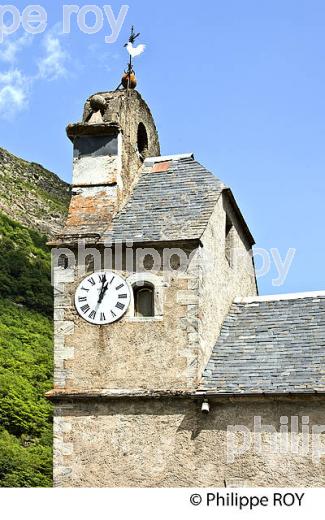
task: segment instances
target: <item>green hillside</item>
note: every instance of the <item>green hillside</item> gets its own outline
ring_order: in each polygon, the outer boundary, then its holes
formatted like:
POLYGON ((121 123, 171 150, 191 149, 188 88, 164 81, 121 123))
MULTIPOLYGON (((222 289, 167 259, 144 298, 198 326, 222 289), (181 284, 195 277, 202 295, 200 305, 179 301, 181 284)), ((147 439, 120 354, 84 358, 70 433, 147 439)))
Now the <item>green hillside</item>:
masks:
POLYGON ((52 288, 50 282, 50 256, 46 243, 46 237, 33 230, 26 229, 0 212, 0 256, 1 260, 0 283, 0 487, 25 486, 50 486, 52 470, 52 429, 51 406, 43 396, 52 385, 52 288))
POLYGON ((50 277, 50 252, 46 244, 47 240, 58 228, 58 222, 63 220, 68 201, 67 185, 55 176, 41 167, 14 157, 6 151, 0 150, 0 218, 0 442, 0 487, 52 487, 52 407, 43 394, 52 387, 53 359, 52 287, 50 277), (29 196, 22 196, 21 192, 28 188, 29 196), (1 183, 6 181, 7 190, 1 183))

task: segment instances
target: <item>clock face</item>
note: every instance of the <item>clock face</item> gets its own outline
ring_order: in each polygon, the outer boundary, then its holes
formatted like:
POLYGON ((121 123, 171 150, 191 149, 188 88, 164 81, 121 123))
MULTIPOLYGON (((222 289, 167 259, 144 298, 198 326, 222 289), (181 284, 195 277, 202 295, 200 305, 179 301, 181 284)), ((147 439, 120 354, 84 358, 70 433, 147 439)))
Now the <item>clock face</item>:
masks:
POLYGON ((75 296, 75 306, 80 316, 90 323, 98 325, 108 324, 116 321, 124 315, 129 305, 131 297, 129 287, 125 280, 117 274, 109 271, 103 271, 101 272, 96 272, 88 276, 81 282, 76 291, 75 296))

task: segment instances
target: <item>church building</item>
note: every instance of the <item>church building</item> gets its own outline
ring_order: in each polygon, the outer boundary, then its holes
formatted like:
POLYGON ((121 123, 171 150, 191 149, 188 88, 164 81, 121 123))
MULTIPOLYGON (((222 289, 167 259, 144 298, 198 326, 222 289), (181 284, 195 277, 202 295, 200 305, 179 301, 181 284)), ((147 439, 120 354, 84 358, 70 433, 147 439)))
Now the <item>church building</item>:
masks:
POLYGON ((266 297, 258 295, 253 256, 254 240, 230 188, 198 162, 192 152, 161 157, 157 130, 149 108, 136 89, 124 88, 92 95, 85 103, 82 121, 68 126, 67 133, 73 145, 72 196, 68 216, 60 234, 52 242, 54 264, 55 348, 54 388, 46 395, 54 404, 54 483, 60 487, 148 487, 325 486, 325 422, 324 403, 325 381, 325 292, 266 297))

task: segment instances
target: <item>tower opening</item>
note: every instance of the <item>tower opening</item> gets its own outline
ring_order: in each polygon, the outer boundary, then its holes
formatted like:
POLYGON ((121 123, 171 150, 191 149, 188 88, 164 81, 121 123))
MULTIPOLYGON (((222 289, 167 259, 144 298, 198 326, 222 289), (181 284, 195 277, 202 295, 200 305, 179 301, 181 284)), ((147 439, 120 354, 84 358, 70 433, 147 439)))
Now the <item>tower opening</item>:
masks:
POLYGON ((148 283, 144 286, 134 286, 134 304, 135 316, 140 317, 154 317, 154 287, 148 283))
POLYGON ((232 266, 233 257, 234 237, 234 227, 232 222, 228 214, 226 214, 225 236, 225 255, 227 260, 229 264, 229 266, 232 266))
POLYGON ((146 129, 143 123, 141 121, 138 126, 137 135, 137 145, 139 154, 144 158, 146 157, 148 149, 148 137, 146 129))

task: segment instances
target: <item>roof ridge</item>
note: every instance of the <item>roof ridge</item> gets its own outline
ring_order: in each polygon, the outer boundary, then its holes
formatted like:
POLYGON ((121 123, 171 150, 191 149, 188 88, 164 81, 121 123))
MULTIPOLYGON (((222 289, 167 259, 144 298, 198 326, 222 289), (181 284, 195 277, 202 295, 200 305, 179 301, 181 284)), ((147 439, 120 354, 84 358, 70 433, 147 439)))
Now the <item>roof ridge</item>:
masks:
POLYGON ((312 291, 308 292, 302 292, 282 294, 272 295, 264 295, 244 297, 239 297, 235 298, 233 303, 237 304, 244 303, 250 304, 251 303, 267 302, 276 301, 283 301, 301 299, 310 298, 325 297, 325 291, 312 291))

